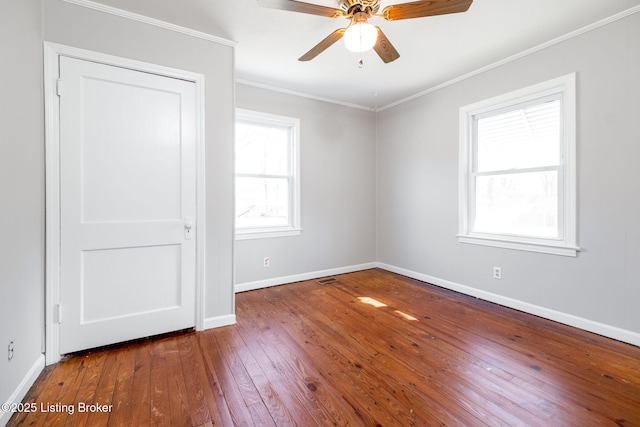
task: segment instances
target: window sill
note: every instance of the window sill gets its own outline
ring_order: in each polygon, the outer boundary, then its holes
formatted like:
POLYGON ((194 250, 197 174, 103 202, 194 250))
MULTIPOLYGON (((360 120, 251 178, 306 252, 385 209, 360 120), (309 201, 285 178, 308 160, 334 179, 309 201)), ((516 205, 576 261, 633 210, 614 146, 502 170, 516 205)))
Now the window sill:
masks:
POLYGON ((457 235, 459 242, 463 243, 487 246, 533 252, 564 256, 572 257, 576 257, 581 248, 575 246, 565 245, 560 242, 558 244, 526 241, 522 240, 500 238, 499 236, 494 237, 463 235, 457 235))
POLYGON ((277 229, 248 229, 236 230, 235 235, 235 240, 246 240, 266 238, 288 237, 293 236, 297 236, 301 234, 302 228, 279 228, 277 229))

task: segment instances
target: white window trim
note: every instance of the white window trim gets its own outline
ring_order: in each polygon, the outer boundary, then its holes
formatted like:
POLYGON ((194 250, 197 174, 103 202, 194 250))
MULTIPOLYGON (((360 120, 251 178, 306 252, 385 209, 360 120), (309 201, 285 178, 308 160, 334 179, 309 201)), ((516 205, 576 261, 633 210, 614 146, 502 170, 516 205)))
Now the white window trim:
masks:
POLYGON ((269 124, 290 126, 292 130, 292 155, 290 195, 290 225, 275 227, 239 228, 235 227, 235 240, 246 240, 264 238, 284 237, 300 235, 302 230, 300 216, 300 120, 296 118, 237 108, 236 111, 236 119, 242 119, 269 124))
POLYGON ((576 198, 577 190, 576 167, 576 74, 572 73, 564 76, 501 95, 460 108, 459 175, 459 232, 457 236, 459 242, 480 245, 558 255, 575 257, 580 249, 577 245, 577 207, 576 198), (562 95, 562 113, 563 149, 561 163, 559 170, 559 201, 562 205, 562 224, 558 224, 562 232, 561 239, 532 238, 513 235, 477 233, 470 230, 471 194, 473 170, 473 117, 491 111, 558 93, 562 95))

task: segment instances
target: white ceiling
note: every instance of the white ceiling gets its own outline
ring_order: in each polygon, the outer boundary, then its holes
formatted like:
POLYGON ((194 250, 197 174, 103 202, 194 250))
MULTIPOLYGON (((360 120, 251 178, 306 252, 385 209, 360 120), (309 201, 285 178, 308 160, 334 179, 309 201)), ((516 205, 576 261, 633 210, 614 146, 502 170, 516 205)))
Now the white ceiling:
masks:
MULTIPOLYGON (((236 41, 236 78, 241 81, 276 87, 349 104, 370 108, 383 107, 485 67, 621 13, 640 11, 640 0, 475 0, 467 12, 447 15, 390 22, 372 17, 371 22, 381 28, 401 55, 399 59, 385 65, 372 50, 360 55, 347 51, 342 42, 338 42, 310 62, 298 62, 298 58, 337 28, 347 27, 348 21, 342 17, 336 19, 259 7, 256 0, 98 0, 102 3, 236 41), (365 65, 359 69, 357 62, 361 56, 365 65)), ((307 0, 311 3, 337 7, 337 0, 307 0)), ((382 7, 407 1, 380 0, 382 7)))

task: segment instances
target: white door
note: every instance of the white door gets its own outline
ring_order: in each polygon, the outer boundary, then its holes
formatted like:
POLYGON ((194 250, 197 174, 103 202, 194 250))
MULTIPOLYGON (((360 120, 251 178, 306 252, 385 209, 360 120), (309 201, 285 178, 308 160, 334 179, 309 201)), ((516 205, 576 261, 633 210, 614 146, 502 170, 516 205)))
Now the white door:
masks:
POLYGON ((60 309, 60 354, 191 327, 195 325, 196 232, 196 92, 195 83, 82 60, 60 57, 60 309))

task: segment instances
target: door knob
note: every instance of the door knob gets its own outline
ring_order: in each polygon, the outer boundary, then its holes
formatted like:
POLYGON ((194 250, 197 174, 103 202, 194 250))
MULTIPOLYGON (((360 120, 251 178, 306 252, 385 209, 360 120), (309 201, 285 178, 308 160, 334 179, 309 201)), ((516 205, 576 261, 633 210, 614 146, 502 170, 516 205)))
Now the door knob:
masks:
POLYGON ((190 217, 186 217, 184 222, 185 234, 185 239, 189 241, 192 237, 193 219, 190 217))

